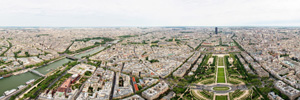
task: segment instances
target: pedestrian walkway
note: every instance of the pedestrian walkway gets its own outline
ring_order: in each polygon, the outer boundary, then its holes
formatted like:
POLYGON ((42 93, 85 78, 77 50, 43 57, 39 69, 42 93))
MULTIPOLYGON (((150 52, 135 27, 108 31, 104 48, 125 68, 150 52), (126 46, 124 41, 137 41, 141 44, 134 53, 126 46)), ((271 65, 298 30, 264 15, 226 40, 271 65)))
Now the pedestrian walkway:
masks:
POLYGON ((242 95, 237 98, 234 98, 234 100, 240 100, 246 96, 249 95, 249 90, 245 90, 245 91, 242 95))

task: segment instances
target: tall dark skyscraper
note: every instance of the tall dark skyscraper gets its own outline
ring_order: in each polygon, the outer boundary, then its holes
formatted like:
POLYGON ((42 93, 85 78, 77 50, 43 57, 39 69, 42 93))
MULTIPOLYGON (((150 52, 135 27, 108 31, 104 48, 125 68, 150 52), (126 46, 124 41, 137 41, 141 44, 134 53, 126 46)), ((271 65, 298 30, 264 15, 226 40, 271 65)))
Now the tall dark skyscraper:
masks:
POLYGON ((219 28, 215 27, 215 34, 218 34, 218 29, 219 28))

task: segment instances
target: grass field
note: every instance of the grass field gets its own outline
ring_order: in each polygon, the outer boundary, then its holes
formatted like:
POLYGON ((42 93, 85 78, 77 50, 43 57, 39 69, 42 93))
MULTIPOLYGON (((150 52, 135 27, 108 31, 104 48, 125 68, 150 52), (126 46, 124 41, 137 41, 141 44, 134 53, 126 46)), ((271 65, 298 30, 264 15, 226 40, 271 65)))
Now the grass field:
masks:
POLYGON ((224 58, 222 57, 218 57, 218 66, 224 66, 224 61, 223 63, 224 58))
POLYGON ((213 90, 218 91, 225 91, 231 89, 228 87, 213 87, 213 90))
POLYGON ((204 99, 195 93, 199 91, 192 90, 192 95, 196 97, 197 99, 202 100, 204 99))
POLYGON ((207 79, 202 81, 201 83, 205 85, 207 84, 211 84, 215 82, 215 79, 213 78, 211 79, 207 79))
POLYGON ((243 91, 237 90, 232 93, 231 92, 231 96, 234 98, 239 97, 245 92, 243 91))
POLYGON ((225 79, 224 68, 218 68, 218 72, 217 75, 218 75, 217 79, 217 83, 225 83, 225 79))
POLYGON ((214 99, 219 100, 227 100, 227 95, 222 95, 224 96, 216 96, 216 98, 214 99))
POLYGON ((228 80, 228 83, 235 84, 240 84, 242 82, 237 81, 230 79, 232 80, 228 80))

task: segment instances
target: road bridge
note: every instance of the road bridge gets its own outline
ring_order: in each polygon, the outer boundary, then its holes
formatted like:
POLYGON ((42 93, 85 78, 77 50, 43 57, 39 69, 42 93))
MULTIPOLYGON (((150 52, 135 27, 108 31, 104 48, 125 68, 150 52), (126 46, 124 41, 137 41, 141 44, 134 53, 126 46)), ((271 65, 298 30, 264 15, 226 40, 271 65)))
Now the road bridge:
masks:
POLYGON ((45 75, 37 71, 32 69, 33 70, 29 70, 29 72, 33 73, 40 76, 45 77, 45 75))
POLYGON ((83 62, 87 62, 87 59, 77 58, 77 57, 66 54, 63 54, 67 57, 66 58, 76 61, 83 62))

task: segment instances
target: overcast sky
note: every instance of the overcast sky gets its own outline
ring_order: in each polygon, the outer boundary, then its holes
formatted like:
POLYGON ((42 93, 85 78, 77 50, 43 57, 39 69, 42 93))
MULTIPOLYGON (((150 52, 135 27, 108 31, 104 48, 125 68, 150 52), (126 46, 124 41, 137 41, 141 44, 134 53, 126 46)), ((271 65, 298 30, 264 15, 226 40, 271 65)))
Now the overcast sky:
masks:
POLYGON ((67 26, 71 27, 75 26, 79 27, 100 26, 300 26, 300 0, 0 0, 0 26, 67 26))

